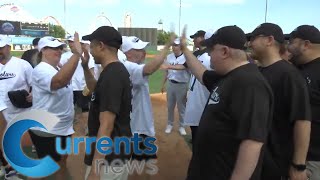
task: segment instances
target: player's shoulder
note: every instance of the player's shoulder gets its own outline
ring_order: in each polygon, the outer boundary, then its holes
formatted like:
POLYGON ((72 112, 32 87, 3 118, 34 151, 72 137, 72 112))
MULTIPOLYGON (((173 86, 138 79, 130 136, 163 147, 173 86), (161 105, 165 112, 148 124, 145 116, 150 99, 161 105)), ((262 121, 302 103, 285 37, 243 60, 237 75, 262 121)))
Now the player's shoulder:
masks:
POLYGON ((10 60, 11 61, 15 63, 16 64, 22 65, 23 67, 28 68, 32 68, 32 65, 31 67, 30 63, 23 59, 16 57, 12 56, 10 60))

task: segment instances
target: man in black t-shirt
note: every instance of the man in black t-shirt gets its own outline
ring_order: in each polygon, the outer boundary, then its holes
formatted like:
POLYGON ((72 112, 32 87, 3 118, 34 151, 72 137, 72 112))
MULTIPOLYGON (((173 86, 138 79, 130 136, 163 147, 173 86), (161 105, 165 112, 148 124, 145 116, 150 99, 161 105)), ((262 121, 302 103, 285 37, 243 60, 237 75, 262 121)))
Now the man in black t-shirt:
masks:
POLYGON ((194 76, 209 89, 210 95, 199 124, 193 153, 188 172, 187 180, 212 179, 216 180, 258 179, 261 163, 259 163, 261 149, 267 137, 269 124, 271 122, 273 105, 273 95, 270 87, 255 65, 248 63, 245 50, 246 37, 242 29, 236 26, 227 26, 220 29, 205 42, 211 57, 211 66, 216 68, 214 72, 206 69, 187 48, 185 44, 185 31, 182 40, 182 48, 187 60, 188 67, 194 76))
POLYGON ((271 131, 266 146, 262 174, 262 179, 271 180, 278 180, 290 178, 291 179, 306 179, 305 163, 309 144, 310 130, 310 111, 309 98, 305 81, 297 69, 285 60, 282 60, 280 54, 280 48, 285 39, 282 29, 278 25, 270 23, 263 23, 256 28, 251 34, 249 46, 252 50, 252 54, 253 58, 258 60, 260 64, 260 70, 271 86, 274 96, 274 112, 271 131))
POLYGON ((290 35, 290 39, 288 49, 293 56, 294 62, 302 73, 304 78, 307 83, 309 94, 311 107, 312 119, 310 141, 309 149, 307 159, 307 169, 310 180, 320 180, 320 31, 316 27, 308 25, 303 25, 296 28, 290 35))
MULTIPOLYGON (((88 88, 93 92, 91 100, 91 104, 89 112, 88 127, 90 137, 97 137, 97 140, 102 137, 110 137, 113 141, 117 137, 132 137, 130 126, 131 101, 132 97, 131 90, 131 85, 128 72, 124 65, 118 60, 117 53, 122 43, 122 37, 119 32, 112 27, 106 26, 102 26, 91 34, 83 37, 83 40, 88 40, 91 42, 90 47, 90 51, 94 59, 96 64, 101 64, 103 69, 97 82, 89 69, 88 64, 89 57, 88 52, 85 51, 85 57, 82 58, 85 77, 88 88)), ((110 155, 105 156, 96 151, 95 145, 93 142, 92 149, 92 153, 85 158, 85 162, 88 166, 86 173, 86 179, 95 179, 100 177, 103 179, 114 179, 115 175, 119 179, 127 179, 128 175, 125 167, 126 161, 130 160, 131 154, 126 154, 125 151, 124 143, 121 143, 120 154, 115 153, 113 147, 110 155), (118 174, 109 166, 116 162, 117 162, 116 166, 120 166, 121 170, 117 169, 118 174), (104 158, 108 164, 104 164, 100 170, 100 163, 104 158)))

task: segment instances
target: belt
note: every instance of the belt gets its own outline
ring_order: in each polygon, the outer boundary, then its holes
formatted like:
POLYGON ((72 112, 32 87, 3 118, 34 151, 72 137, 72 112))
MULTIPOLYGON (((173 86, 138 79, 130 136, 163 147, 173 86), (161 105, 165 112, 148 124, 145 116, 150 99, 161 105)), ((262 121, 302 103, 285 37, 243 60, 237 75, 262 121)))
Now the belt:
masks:
POLYGON ((187 82, 180 82, 173 80, 168 80, 171 82, 175 84, 185 84, 187 82))

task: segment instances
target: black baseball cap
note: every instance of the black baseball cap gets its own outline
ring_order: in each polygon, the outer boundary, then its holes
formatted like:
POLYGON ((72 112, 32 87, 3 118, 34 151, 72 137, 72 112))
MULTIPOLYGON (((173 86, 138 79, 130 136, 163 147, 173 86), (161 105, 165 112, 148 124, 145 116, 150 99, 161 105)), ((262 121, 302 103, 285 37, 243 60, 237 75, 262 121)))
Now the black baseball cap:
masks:
POLYGON ((312 43, 320 44, 320 33, 319 28, 318 30, 315 26, 307 25, 302 25, 298 27, 297 27, 294 31, 290 33, 290 39, 299 38, 304 40, 308 40, 312 43))
POLYGON ((122 37, 120 33, 114 28, 109 26, 101 26, 92 33, 93 34, 87 35, 82 37, 83 40, 87 40, 89 41, 96 40, 100 41, 109 46, 119 49, 122 44, 122 37))
POLYGON ((231 48, 243 50, 246 50, 245 45, 247 41, 246 40, 246 36, 243 30, 237 26, 235 25, 233 26, 226 26, 219 29, 209 38, 204 41, 203 42, 204 45, 208 47, 212 47, 217 44, 219 44, 227 46, 231 48))
POLYGON ((260 25, 251 33, 247 34, 247 38, 250 39, 251 37, 255 37, 260 35, 269 36, 273 36, 276 41, 280 43, 283 43, 285 39, 285 37, 281 28, 281 27, 275 24, 271 23, 264 23, 260 25))
POLYGON ((198 31, 194 34, 189 37, 193 39, 195 38, 198 37, 204 37, 206 32, 202 30, 200 30, 198 31))
POLYGON ((33 46, 37 46, 40 39, 41 38, 35 38, 32 42, 33 46))

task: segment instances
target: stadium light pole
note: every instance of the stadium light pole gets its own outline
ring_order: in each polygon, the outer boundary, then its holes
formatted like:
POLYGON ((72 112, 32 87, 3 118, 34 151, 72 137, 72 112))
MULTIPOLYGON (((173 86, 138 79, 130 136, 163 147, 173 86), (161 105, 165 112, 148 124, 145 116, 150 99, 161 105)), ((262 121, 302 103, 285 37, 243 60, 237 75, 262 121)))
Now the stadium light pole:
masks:
POLYGON ((66 0, 64 0, 64 29, 67 36, 67 30, 66 17, 66 0))
POLYGON ((268 5, 268 0, 266 0, 265 3, 265 23, 267 21, 267 17, 268 5))
POLYGON ((181 0, 180 0, 179 9, 179 36, 181 36, 181 28, 180 30, 181 26, 181 0))

